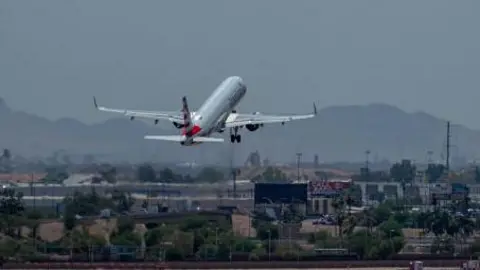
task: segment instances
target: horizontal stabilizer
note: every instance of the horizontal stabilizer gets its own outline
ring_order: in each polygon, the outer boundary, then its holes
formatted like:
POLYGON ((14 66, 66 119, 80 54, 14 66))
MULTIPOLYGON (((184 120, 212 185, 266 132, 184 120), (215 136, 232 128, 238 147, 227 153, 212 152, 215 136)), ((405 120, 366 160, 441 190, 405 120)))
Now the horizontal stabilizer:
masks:
MULTIPOLYGON (((171 141, 180 142, 185 141, 186 137, 187 136, 177 135, 148 135, 144 137, 145 139, 154 140, 158 140, 171 141)), ((204 137, 194 137, 192 142, 224 142, 224 138, 204 137)))
POLYGON ((184 141, 186 137, 185 136, 177 135, 164 135, 166 136, 158 135, 148 135, 144 137, 144 139, 157 140, 172 141, 179 142, 184 141))
POLYGON ((224 139, 222 138, 206 137, 196 137, 192 140, 195 142, 224 142, 224 139))

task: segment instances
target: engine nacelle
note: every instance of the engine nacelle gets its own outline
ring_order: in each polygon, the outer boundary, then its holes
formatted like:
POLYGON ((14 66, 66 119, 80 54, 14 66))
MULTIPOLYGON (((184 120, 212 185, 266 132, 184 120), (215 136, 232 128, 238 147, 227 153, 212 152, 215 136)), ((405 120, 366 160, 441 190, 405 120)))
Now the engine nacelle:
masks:
POLYGON ((248 128, 246 129, 252 132, 258 129, 260 126, 259 124, 248 124, 244 127, 248 128))
POLYGON ((185 125, 180 123, 174 122, 172 122, 175 127, 179 129, 184 127, 185 125))

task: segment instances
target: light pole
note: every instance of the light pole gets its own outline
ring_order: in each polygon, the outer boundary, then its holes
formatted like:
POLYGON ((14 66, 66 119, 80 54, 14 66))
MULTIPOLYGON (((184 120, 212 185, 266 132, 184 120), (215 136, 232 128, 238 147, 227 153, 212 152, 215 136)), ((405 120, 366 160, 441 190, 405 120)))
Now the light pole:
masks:
POLYGON ((215 240, 216 252, 217 257, 218 255, 218 229, 220 228, 216 227, 215 230, 215 240))
POLYGON ((394 230, 390 230, 389 232, 389 236, 392 250, 393 253, 394 247, 394 246, 392 238, 392 232, 394 232, 394 230))
POLYGON ((296 154, 297 156, 297 181, 300 181, 300 160, 302 156, 302 152, 301 154, 300 152, 296 154))
POLYGON ((366 156, 365 163, 365 167, 368 173, 369 167, 369 156, 371 152, 369 151, 371 150, 366 150, 365 153, 365 158, 366 156))
POLYGON ((269 261, 271 261, 271 231, 269 228, 268 233, 268 253, 269 261))
MULTIPOLYGON (((369 175, 370 177, 369 170, 369 160, 370 150, 366 150, 365 153, 365 181, 366 183, 365 190, 368 185, 369 181, 369 175)), ((368 193, 366 189, 365 195, 366 193, 365 203, 366 201, 366 205, 368 208, 370 198, 368 193)))

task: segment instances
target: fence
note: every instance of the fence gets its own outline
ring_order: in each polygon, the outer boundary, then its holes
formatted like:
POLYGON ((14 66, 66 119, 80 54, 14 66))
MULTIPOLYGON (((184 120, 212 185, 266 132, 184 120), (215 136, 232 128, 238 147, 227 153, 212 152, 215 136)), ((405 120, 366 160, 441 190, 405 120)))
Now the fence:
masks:
MULTIPOLYGON (((97 246, 87 246, 68 248, 43 245, 38 245, 36 249, 32 250, 17 250, 6 253, 2 250, 0 258, 2 262, 10 261, 21 262, 35 262, 39 263, 52 262, 79 262, 88 263, 111 262, 138 262, 222 262, 252 262, 257 261, 270 262, 287 261, 300 262, 311 261, 309 262, 322 261, 347 262, 351 263, 358 260, 357 256, 348 252, 341 253, 329 252, 326 253, 322 252, 314 254, 300 251, 292 245, 292 249, 285 249, 282 253, 273 252, 269 253, 265 252, 233 252, 234 246, 220 248, 220 246, 208 245, 195 253, 185 254, 185 251, 167 244, 162 245, 164 246, 158 247, 144 248, 136 246, 113 246, 109 247, 97 246)), ((416 260, 431 261, 454 260, 469 260, 470 256, 454 256, 431 254, 397 254, 392 257, 390 261, 412 261, 416 260)))

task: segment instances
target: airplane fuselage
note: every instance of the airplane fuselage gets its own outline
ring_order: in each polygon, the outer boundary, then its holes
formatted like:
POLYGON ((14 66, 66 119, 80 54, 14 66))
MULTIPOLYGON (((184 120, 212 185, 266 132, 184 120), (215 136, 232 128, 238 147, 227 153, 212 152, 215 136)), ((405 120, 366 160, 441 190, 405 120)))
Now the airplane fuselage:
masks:
POLYGON ((221 131, 227 119, 234 109, 246 94, 247 88, 240 77, 236 76, 232 76, 224 80, 214 91, 209 97, 200 107, 197 111, 191 114, 191 128, 185 131, 186 139, 183 145, 190 145, 194 144, 193 139, 195 137, 209 137, 212 133, 221 131))

